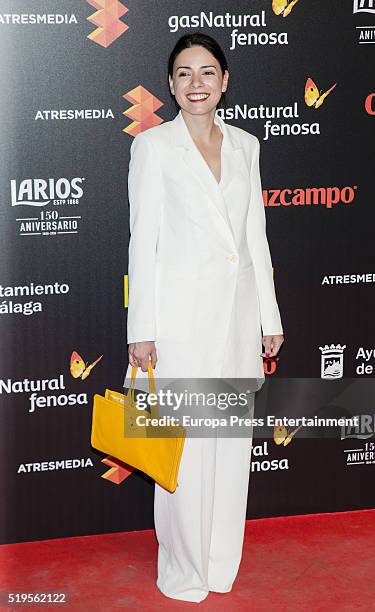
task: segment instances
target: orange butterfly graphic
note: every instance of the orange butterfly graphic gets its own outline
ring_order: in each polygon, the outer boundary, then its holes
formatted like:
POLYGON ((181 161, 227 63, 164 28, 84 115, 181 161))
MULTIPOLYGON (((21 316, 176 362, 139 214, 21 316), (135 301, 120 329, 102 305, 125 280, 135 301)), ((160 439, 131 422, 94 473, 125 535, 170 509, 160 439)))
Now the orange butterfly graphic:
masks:
POLYGON ((291 442, 293 438, 302 426, 302 424, 295 429, 289 433, 285 426, 274 426, 274 440, 275 444, 279 445, 283 444, 283 446, 287 446, 291 442))
POLYGON ((282 14, 284 18, 285 17, 290 14, 291 11, 298 1, 299 0, 291 0, 291 2, 288 2, 288 0, 273 0, 272 2, 272 6, 273 12, 277 15, 278 15, 282 14))
POLYGON ((333 89, 336 87, 337 83, 336 83, 325 92, 324 93, 320 93, 314 81, 310 78, 308 78, 305 85, 304 99, 307 106, 312 107, 318 108, 333 89))
POLYGON ((82 357, 75 351, 73 351, 71 356, 70 363, 70 369, 71 375, 75 378, 80 378, 83 380, 87 378, 91 371, 100 360, 102 359, 103 355, 97 358, 93 363, 89 365, 85 364, 82 357))

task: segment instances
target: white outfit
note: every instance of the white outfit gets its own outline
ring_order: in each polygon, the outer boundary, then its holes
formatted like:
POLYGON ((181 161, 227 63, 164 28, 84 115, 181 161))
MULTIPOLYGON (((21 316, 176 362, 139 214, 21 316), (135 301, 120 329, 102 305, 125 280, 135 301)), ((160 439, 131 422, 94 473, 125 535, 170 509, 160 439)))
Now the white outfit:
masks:
POLYGON ((157 587, 167 596, 188 601, 199 602, 206 598, 209 591, 229 592, 236 577, 241 559, 246 515, 252 441, 252 430, 246 438, 187 438, 179 470, 179 485, 173 495, 155 483, 154 517, 156 533, 159 544, 157 587))
MULTIPOLYGON (((266 233, 266 222, 259 169, 259 139, 246 131, 226 123, 217 113, 214 120, 223 133, 220 184, 216 179, 194 142, 180 111, 175 118, 138 134, 132 142, 128 182, 130 211, 128 343, 154 340, 157 352, 156 380, 180 378, 257 378, 259 389, 263 382, 262 335, 282 334, 283 330, 274 288, 272 264, 266 233)), ((247 495, 252 434, 245 438, 187 438, 181 463, 177 490, 172 494, 155 484, 155 527, 159 542, 158 587, 166 596, 191 601, 203 601, 209 590, 230 591, 241 558, 247 495)), ((149 376, 138 367, 136 383, 149 376)), ((131 368, 129 364, 123 385, 129 386, 131 368)))

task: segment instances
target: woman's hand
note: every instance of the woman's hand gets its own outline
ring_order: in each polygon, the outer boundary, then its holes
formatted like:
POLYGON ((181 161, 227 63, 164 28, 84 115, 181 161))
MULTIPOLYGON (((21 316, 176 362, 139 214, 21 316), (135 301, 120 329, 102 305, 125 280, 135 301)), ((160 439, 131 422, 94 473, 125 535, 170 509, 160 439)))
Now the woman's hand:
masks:
POLYGON ((262 343, 265 349, 265 351, 260 355, 263 357, 272 357, 276 356, 280 348, 284 341, 284 335, 267 335, 262 337, 262 343))
POLYGON ((154 341, 141 341, 143 342, 130 343, 128 350, 129 361, 130 365, 135 367, 140 366, 143 372, 147 372, 150 359, 153 368, 155 368, 157 361, 157 356, 156 349, 154 341))

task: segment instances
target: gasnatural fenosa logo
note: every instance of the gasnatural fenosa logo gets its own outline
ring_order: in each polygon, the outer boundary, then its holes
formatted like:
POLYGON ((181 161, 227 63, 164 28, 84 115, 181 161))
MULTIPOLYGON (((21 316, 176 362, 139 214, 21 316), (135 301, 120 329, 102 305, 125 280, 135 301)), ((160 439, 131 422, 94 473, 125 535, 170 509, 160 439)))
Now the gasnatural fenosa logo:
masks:
POLYGON ((288 16, 296 4, 297 4, 298 0, 291 0, 290 2, 287 0, 273 0, 272 2, 272 6, 273 12, 277 15, 281 15, 284 17, 288 16))
POLYGON ((316 109, 320 107, 326 98, 333 90, 336 87, 337 83, 333 84, 329 89, 324 92, 319 91, 318 87, 314 81, 310 78, 308 78, 305 85, 304 99, 307 106, 316 108, 316 109))

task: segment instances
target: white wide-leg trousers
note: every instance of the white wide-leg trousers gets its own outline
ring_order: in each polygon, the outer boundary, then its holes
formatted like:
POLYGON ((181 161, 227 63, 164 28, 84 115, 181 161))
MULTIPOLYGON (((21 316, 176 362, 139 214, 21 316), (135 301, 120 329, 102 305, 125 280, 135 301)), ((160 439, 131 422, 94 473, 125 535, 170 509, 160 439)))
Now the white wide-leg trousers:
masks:
POLYGON ((154 515, 156 536, 159 544, 157 586, 164 595, 176 599, 194 602, 200 602, 205 599, 210 591, 229 592, 238 572, 242 554, 249 482, 252 441, 252 427, 248 427, 249 436, 233 438, 218 437, 206 438, 186 438, 180 465, 177 490, 172 494, 155 483, 154 515))

